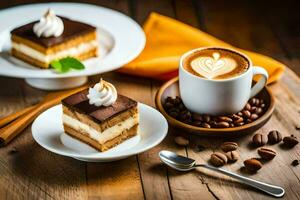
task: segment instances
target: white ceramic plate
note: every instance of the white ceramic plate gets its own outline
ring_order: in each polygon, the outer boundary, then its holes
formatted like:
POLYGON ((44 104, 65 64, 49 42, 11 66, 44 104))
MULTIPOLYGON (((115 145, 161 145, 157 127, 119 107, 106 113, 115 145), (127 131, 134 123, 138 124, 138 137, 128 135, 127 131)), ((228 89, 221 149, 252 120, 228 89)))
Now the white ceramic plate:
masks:
POLYGON ((113 10, 97 6, 87 4, 71 3, 46 3, 42 4, 35 4, 15 7, 0 11, 0 75, 13 77, 26 78, 46 78, 51 79, 86 76, 102 73, 114 70, 126 64, 138 56, 144 47, 145 43, 145 36, 143 31, 137 23, 127 16, 113 10), (90 24, 96 27, 99 35, 100 53, 102 56, 90 59, 84 62, 86 69, 79 71, 74 71, 63 74, 59 74, 50 69, 46 70, 39 69, 10 56, 9 52, 11 47, 10 38, 10 31, 19 26, 30 22, 39 19, 48 8, 52 8, 57 14, 63 16, 90 24))
POLYGON ((32 134, 35 141, 44 148, 52 152, 65 156, 72 157, 79 160, 90 162, 105 162, 122 159, 145 151, 159 144, 164 139, 167 134, 168 129, 168 125, 166 120, 161 113, 151 107, 139 102, 138 106, 140 114, 140 123, 138 133, 138 135, 107 151, 103 152, 99 152, 87 145, 67 135, 64 131, 62 123, 62 109, 61 105, 55 106, 47 110, 35 119, 32 125, 32 134))

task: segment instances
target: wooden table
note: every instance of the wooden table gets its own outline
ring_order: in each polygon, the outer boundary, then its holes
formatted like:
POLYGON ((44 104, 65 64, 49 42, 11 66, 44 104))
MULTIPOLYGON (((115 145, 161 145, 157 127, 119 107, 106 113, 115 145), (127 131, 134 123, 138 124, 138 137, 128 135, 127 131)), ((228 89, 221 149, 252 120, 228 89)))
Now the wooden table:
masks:
MULTIPOLYGON (((21 135, 6 147, 0 149, 0 199, 257 199, 266 199, 270 197, 226 177, 214 174, 206 170, 198 170, 188 173, 179 173, 167 168, 161 164, 157 155, 160 150, 165 149, 172 150, 195 159, 200 162, 206 162, 212 152, 218 150, 218 145, 226 139, 215 139, 190 136, 193 142, 188 148, 178 148, 173 141, 174 135, 187 133, 170 128, 168 136, 160 145, 144 153, 124 160, 108 163, 87 163, 60 156, 47 151, 34 142, 31 135, 30 126, 21 135), (194 149, 197 144, 205 145, 205 150, 198 152, 194 149)), ((210 0, 204 1, 168 1, 164 0, 160 1, 103 1, 92 0, 84 2, 90 2, 112 8, 131 16, 141 24, 152 11, 176 18, 186 23, 201 29, 230 43, 239 47, 259 52, 277 58, 286 64, 299 74, 300 36, 299 19, 297 5, 287 2, 278 4, 274 2, 270 5, 257 0, 251 2, 210 0)), ((279 153, 274 160, 265 164, 258 174, 247 174, 242 168, 242 160, 257 156, 256 150, 249 146, 251 135, 243 137, 229 139, 239 142, 241 158, 236 164, 227 165, 225 168, 250 177, 282 186, 286 189, 285 199, 300 199, 300 165, 292 168, 291 163, 294 159, 300 159, 300 144, 291 150, 284 150, 278 145, 271 146, 279 153)), ((300 124, 300 78, 288 68, 281 80, 270 86, 276 98, 276 108, 270 122, 257 132, 265 134, 270 130, 277 129, 285 135, 294 134, 300 138, 300 131, 295 129, 295 125, 300 124)), ((46 93, 32 88, 26 85, 23 80, 10 78, 0 77, 0 115, 4 116, 21 108, 38 102, 46 93)), ((148 79, 144 79, 111 72, 102 76, 114 83, 120 92, 144 103, 154 106, 154 96, 161 83, 148 79)), ((35 1, 0 1, 0 9, 26 2, 35 1)), ((100 77, 93 77, 94 80, 100 77)))

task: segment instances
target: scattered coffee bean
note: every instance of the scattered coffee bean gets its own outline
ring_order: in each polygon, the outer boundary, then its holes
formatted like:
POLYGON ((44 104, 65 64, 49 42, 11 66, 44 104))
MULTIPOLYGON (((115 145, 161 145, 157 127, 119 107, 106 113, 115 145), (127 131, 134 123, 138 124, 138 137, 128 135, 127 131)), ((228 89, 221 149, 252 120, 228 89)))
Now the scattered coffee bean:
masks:
POLYGON ((268 137, 268 142, 271 144, 275 144, 280 142, 281 140, 282 142, 282 137, 281 133, 276 130, 273 130, 269 132, 268 137))
POLYGON ((238 112, 237 115, 241 117, 243 116, 243 113, 242 112, 238 112))
POLYGON ((250 158, 252 159, 248 159, 244 161, 244 165, 247 170, 250 171, 255 172, 259 170, 259 168, 260 170, 262 166, 261 162, 254 158, 250 158))
POLYGON ((291 148, 298 144, 299 142, 295 136, 293 135, 285 137, 284 136, 283 141, 285 146, 291 148))
POLYGON ((239 153, 236 151, 230 151, 226 153, 226 156, 228 160, 228 162, 236 162, 237 161, 239 157, 239 153))
POLYGON ((223 143, 222 143, 220 147, 224 152, 233 151, 237 149, 238 148, 238 144, 234 142, 225 142, 223 143))
POLYGON ((217 153, 213 153, 211 156, 210 161, 213 165, 218 167, 221 166, 225 165, 227 163, 227 159, 226 155, 222 153, 216 152, 217 153))
POLYGON ((262 146, 266 144, 267 142, 267 136, 258 133, 254 135, 252 139, 252 141, 255 146, 262 146))
POLYGON ((267 148, 260 148, 259 150, 258 148, 258 153, 263 159, 267 160, 271 160, 276 156, 276 152, 274 150, 267 148))
POLYGON ((296 166, 300 164, 300 161, 298 160, 293 160, 291 164, 291 165, 295 167, 296 166))
POLYGON ((178 136, 174 138, 175 143, 180 146, 187 146, 189 144, 189 140, 181 136, 178 136))

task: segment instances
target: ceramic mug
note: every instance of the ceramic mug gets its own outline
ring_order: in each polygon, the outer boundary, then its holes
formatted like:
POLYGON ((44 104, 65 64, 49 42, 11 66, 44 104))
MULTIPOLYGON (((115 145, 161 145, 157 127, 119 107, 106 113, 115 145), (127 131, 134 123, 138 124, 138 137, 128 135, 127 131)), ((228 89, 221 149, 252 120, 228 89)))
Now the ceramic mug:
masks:
POLYGON ((252 65, 252 61, 247 56, 240 52, 230 49, 219 47, 208 47, 204 48, 200 48, 192 50, 186 53, 181 57, 179 65, 179 84, 180 94, 184 104, 190 110, 196 113, 214 115, 237 113, 243 109, 249 99, 253 97, 263 89, 268 79, 268 73, 264 68, 252 65), (227 79, 208 79, 197 76, 189 72, 184 68, 183 64, 187 56, 198 51, 201 51, 210 48, 216 48, 234 52, 243 57, 248 61, 249 65, 248 69, 241 74, 227 79), (252 87, 253 75, 261 75, 261 77, 257 83, 252 87))

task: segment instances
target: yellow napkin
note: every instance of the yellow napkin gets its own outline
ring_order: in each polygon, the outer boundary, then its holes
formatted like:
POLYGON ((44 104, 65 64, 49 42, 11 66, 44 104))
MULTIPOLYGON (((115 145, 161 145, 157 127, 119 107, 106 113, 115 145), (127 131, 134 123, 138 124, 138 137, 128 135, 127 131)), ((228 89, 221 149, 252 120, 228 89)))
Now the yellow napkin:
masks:
POLYGON ((156 13, 152 13, 144 24, 144 30, 147 39, 145 48, 141 54, 134 60, 119 70, 121 72, 129 74, 164 80, 169 79, 177 75, 179 59, 182 54, 192 49, 207 46, 217 46, 233 48, 244 53, 250 57, 255 65, 264 67, 269 72, 269 83, 273 82, 279 79, 285 69, 285 65, 269 57, 256 53, 236 48, 208 34, 183 23, 168 17, 160 15, 156 13))

